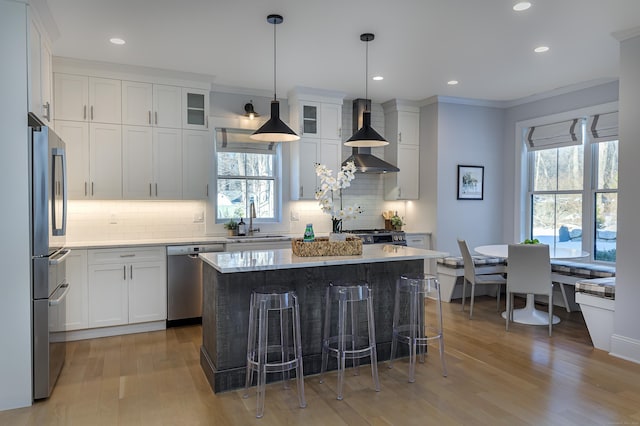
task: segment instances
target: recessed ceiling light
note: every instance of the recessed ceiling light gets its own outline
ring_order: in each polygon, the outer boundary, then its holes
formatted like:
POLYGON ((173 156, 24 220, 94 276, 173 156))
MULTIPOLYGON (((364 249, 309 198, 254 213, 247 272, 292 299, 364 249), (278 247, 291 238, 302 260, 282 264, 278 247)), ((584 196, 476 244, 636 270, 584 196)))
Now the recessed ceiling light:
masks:
POLYGON ((112 44, 119 45, 123 45, 126 43, 124 39, 115 37, 114 38, 110 38, 109 40, 112 44))
POLYGON ((384 77, 380 75, 378 75, 371 78, 376 81, 380 81, 384 79, 384 77))
POLYGON ((543 53, 548 51, 549 49, 549 47, 547 46, 539 46, 534 49, 534 52, 539 53, 543 53))
POLYGON ((459 82, 456 80, 451 80, 446 83, 449 85, 457 85, 459 82))
POLYGON ((527 1, 522 1, 517 3, 513 6, 513 10, 516 11, 523 11, 528 9, 531 7, 531 3, 527 1))

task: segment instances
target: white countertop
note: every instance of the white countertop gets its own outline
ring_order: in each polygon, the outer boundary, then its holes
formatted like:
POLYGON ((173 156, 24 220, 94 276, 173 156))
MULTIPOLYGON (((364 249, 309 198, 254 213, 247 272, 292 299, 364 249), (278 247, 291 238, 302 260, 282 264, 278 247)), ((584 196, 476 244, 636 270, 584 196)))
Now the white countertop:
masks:
POLYGON ((118 248, 142 246, 190 245, 193 244, 208 244, 251 243, 262 242, 289 241, 293 237, 285 235, 275 235, 259 236, 237 237, 214 236, 202 237, 168 238, 146 239, 116 240, 84 241, 70 241, 65 244, 67 248, 85 249, 102 248, 118 248))
POLYGON ((273 270, 338 265, 413 260, 418 260, 447 257, 449 253, 407 247, 382 244, 363 245, 363 254, 352 256, 334 256, 300 257, 293 254, 291 249, 260 250, 216 253, 202 253, 198 256, 205 262, 221 273, 228 273, 273 270))

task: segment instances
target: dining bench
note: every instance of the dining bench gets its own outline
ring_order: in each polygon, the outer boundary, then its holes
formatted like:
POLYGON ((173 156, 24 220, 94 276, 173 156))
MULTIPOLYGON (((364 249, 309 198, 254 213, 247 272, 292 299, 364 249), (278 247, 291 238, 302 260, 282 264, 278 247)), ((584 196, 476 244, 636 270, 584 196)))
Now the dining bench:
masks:
MULTIPOLYGON (((564 286, 575 286, 576 282, 587 279, 606 278, 615 277, 615 266, 609 266, 605 265, 554 259, 551 261, 552 273, 552 282, 558 284, 562 294, 564 305, 568 312, 572 311, 573 300, 569 300, 564 286)), ((450 256, 437 260, 437 270, 441 287, 442 301, 450 303, 451 299, 462 297, 461 289, 456 289, 457 285, 462 285, 464 273, 464 262, 462 256, 450 256)), ((477 273, 482 274, 507 273, 506 259, 479 255, 473 255, 477 273)))
POLYGON ((611 338, 614 328, 615 296, 615 289, 616 277, 608 277, 606 278, 600 278, 581 280, 575 283, 575 301, 579 304, 594 347, 601 350, 610 351, 611 345, 611 338))

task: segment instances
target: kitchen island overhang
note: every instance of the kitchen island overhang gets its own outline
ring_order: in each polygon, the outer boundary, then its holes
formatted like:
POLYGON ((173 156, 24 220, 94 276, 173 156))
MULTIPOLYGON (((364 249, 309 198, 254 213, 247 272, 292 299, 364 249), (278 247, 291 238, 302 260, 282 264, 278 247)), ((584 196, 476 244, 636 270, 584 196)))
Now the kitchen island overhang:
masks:
MULTIPOLYGON (((445 257, 447 253, 393 245, 364 245, 362 255, 344 256, 298 257, 290 249, 258 250, 239 252, 205 253, 199 255, 203 262, 203 312, 202 329, 203 341, 200 352, 201 365, 214 392, 226 391, 244 386, 245 375, 249 303, 252 290, 266 285, 277 286, 296 291, 300 304, 301 334, 305 376, 320 372, 322 331, 325 291, 330 282, 367 281, 373 293, 378 360, 389 360, 392 331, 392 319, 396 280, 402 274, 423 272, 424 260, 445 257)), ((329 368, 336 368, 335 361, 329 368)))

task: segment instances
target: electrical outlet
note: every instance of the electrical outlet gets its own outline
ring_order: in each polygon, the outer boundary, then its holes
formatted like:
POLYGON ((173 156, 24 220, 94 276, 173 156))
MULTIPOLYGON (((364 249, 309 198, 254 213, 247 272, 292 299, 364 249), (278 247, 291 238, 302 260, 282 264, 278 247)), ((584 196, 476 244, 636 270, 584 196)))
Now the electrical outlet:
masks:
POLYGON ((204 222, 204 213, 203 211, 199 211, 199 212, 194 213, 193 218, 193 223, 200 223, 204 222))
POLYGON ((291 210, 290 215, 290 220, 293 221, 299 221, 300 219, 299 215, 299 211, 297 211, 291 210))
POLYGON ((118 224, 117 214, 111 214, 109 220, 109 224, 118 224))

